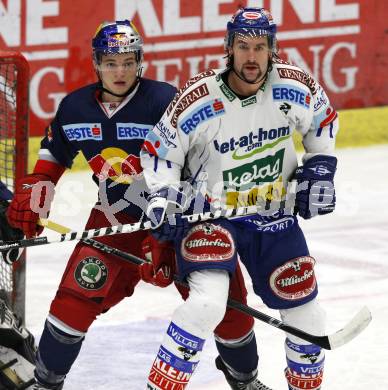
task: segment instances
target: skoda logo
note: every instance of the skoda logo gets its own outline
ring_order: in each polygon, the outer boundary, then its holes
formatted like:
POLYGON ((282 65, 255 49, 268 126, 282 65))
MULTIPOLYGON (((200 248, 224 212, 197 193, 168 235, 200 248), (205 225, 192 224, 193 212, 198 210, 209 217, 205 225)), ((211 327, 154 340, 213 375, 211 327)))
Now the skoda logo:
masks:
POLYGON ((107 279, 108 271, 106 265, 99 259, 95 257, 86 257, 80 262, 76 268, 74 273, 74 277, 79 286, 85 289, 90 290, 97 290, 103 287, 107 279))

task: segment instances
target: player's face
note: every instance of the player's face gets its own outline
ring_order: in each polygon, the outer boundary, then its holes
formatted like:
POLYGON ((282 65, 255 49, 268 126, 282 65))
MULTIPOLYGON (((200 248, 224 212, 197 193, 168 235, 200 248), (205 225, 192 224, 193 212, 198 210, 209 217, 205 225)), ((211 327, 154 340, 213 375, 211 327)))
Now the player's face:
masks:
POLYGON ((97 67, 98 71, 104 87, 110 91, 117 94, 123 94, 133 85, 137 77, 138 65, 136 58, 135 53, 121 53, 123 54, 106 55, 102 55, 101 62, 97 67))
POLYGON ((252 36, 236 34, 235 38, 234 38, 232 47, 229 54, 233 54, 234 60, 233 65, 235 72, 239 74, 243 79, 249 82, 257 82, 266 74, 268 67, 268 63, 271 53, 268 43, 268 38, 265 36, 252 36))

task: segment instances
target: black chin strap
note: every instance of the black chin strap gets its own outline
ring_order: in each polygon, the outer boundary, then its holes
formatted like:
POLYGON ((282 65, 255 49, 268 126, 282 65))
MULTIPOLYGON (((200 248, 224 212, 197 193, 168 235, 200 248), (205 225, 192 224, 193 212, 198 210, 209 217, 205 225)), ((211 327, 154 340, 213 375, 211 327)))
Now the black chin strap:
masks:
POLYGON ((138 77, 135 82, 125 93, 121 94, 117 94, 107 89, 103 86, 101 81, 99 82, 97 86, 97 90, 107 93, 116 97, 124 98, 125 97, 129 95, 135 89, 139 82, 140 78, 138 77))

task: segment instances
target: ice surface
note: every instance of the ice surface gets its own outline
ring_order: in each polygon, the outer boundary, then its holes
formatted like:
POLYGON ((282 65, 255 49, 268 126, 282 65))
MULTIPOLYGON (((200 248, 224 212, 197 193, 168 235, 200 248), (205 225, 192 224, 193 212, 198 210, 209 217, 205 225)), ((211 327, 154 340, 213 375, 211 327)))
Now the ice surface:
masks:
MULTIPOLYGON (((327 352, 323 390, 377 390, 388 389, 388 209, 386 205, 388 189, 388 145, 362 149, 345 149, 338 152, 339 161, 336 183, 338 201, 335 213, 301 222, 312 254, 317 260, 316 270, 320 292, 320 300, 327 313, 327 332, 332 333, 342 327, 362 306, 367 305, 372 312, 373 320, 367 329, 350 343, 336 350, 327 352)), ((97 320, 88 333, 79 357, 66 381, 65 390, 145 390, 146 378, 172 313, 181 302, 173 287, 162 289, 141 283, 132 297, 127 299, 97 320)), ((27 290, 27 325, 35 335, 39 337, 50 304, 74 243, 63 243, 31 248, 28 255, 27 290)), ((76 229, 82 229, 89 211, 96 198, 96 189, 88 173, 68 173, 60 182, 50 219, 76 229)), ((285 363, 283 348, 284 336, 282 332, 257 320, 255 328, 260 353, 259 376, 264 383, 276 390, 286 390, 283 374, 285 363)), ((216 350, 213 340, 209 340, 205 346, 201 362, 189 388, 193 390, 227 390, 228 386, 214 365, 216 350)), ((267 309, 253 293, 248 276, 249 305, 279 319, 277 311, 267 309)), ((45 235, 53 234, 46 230, 45 235)))

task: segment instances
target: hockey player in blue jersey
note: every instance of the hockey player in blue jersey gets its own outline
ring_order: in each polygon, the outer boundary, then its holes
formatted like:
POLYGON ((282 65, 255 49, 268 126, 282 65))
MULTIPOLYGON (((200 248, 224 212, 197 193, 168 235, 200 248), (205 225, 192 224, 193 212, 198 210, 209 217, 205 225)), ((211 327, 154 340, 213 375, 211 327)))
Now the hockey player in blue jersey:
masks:
MULTIPOLYGON (((159 120, 176 93, 176 89, 169 84, 151 80, 141 77, 143 50, 142 39, 132 22, 126 21, 106 22, 99 26, 92 42, 94 67, 99 81, 74 91, 63 99, 42 141, 38 159, 33 172, 16 183, 13 200, 8 208, 7 216, 11 225, 22 230, 28 238, 41 232, 42 228, 37 225, 38 218, 47 216, 53 196, 54 188, 66 168, 71 168, 73 160, 79 151, 83 154, 93 172, 93 180, 99 185, 99 198, 88 219, 86 230, 112 225, 132 223, 142 218, 145 203, 144 193, 145 189, 139 155, 141 146, 147 134, 159 120), (41 188, 40 197, 34 200, 32 188, 41 188), (40 215, 39 210, 46 214, 40 215)), ((151 252, 153 263, 138 267, 80 242, 75 248, 69 260, 48 315, 39 344, 35 374, 37 382, 34 389, 62 389, 66 375, 77 357, 88 329, 97 317, 127 296, 131 296, 140 279, 163 287, 171 283, 174 270, 175 255, 170 244, 159 243, 145 232, 101 237, 100 241, 138 256, 143 256, 145 252, 151 252)), ((219 340, 239 339, 250 332, 253 326, 253 318, 233 310, 228 310, 224 319, 215 332, 219 340)), ((238 269, 231 285, 231 297, 246 304, 246 291, 240 271, 238 269)), ((241 354, 245 351, 244 340, 241 340, 241 354)), ((187 298, 187 291, 180 289, 182 296, 187 298)))
MULTIPOLYGON (((225 39, 225 49, 228 61, 226 69, 209 70, 193 77, 178 93, 158 124, 148 134, 141 157, 144 176, 150 191, 147 214, 154 225, 154 235, 161 239, 175 240, 180 277, 186 279, 191 287, 190 298, 176 309, 150 372, 148 388, 159 389, 162 375, 163 381, 184 389, 199 362, 204 342, 224 314, 228 294, 229 280, 239 257, 250 275, 254 291, 269 308, 279 309, 283 322, 321 336, 325 329, 325 315, 316 298, 318 292, 314 269, 315 260, 310 254, 295 213, 285 213, 282 207, 272 207, 284 203, 290 187, 296 183, 295 212, 305 219, 332 212, 335 206, 334 178, 337 160, 334 154, 335 137, 338 127, 337 115, 322 87, 305 71, 278 58, 277 53, 276 26, 270 13, 262 8, 241 8, 228 23, 225 39), (201 212, 201 205, 224 210, 241 206, 263 206, 257 214, 233 219, 221 219, 189 225, 181 213, 191 214, 193 203, 188 195, 188 182, 194 189, 194 212, 201 212), (299 167, 292 136, 295 129, 302 135, 305 154, 299 167), (180 349, 185 342, 193 352, 182 365, 180 349), (164 219, 171 211, 171 205, 178 211, 175 218, 164 219), (167 133, 169 142, 162 141, 167 133)), ((285 340, 286 362, 285 374, 289 390, 317 390, 321 388, 324 364, 324 350, 292 335, 285 340)), ((217 345, 220 355, 216 360, 217 367, 221 369, 233 390, 256 390, 269 389, 256 379, 258 369, 246 369, 256 351, 255 339, 247 339, 245 354, 235 356, 232 343, 217 345), (241 368, 235 371, 236 362, 241 368)))

